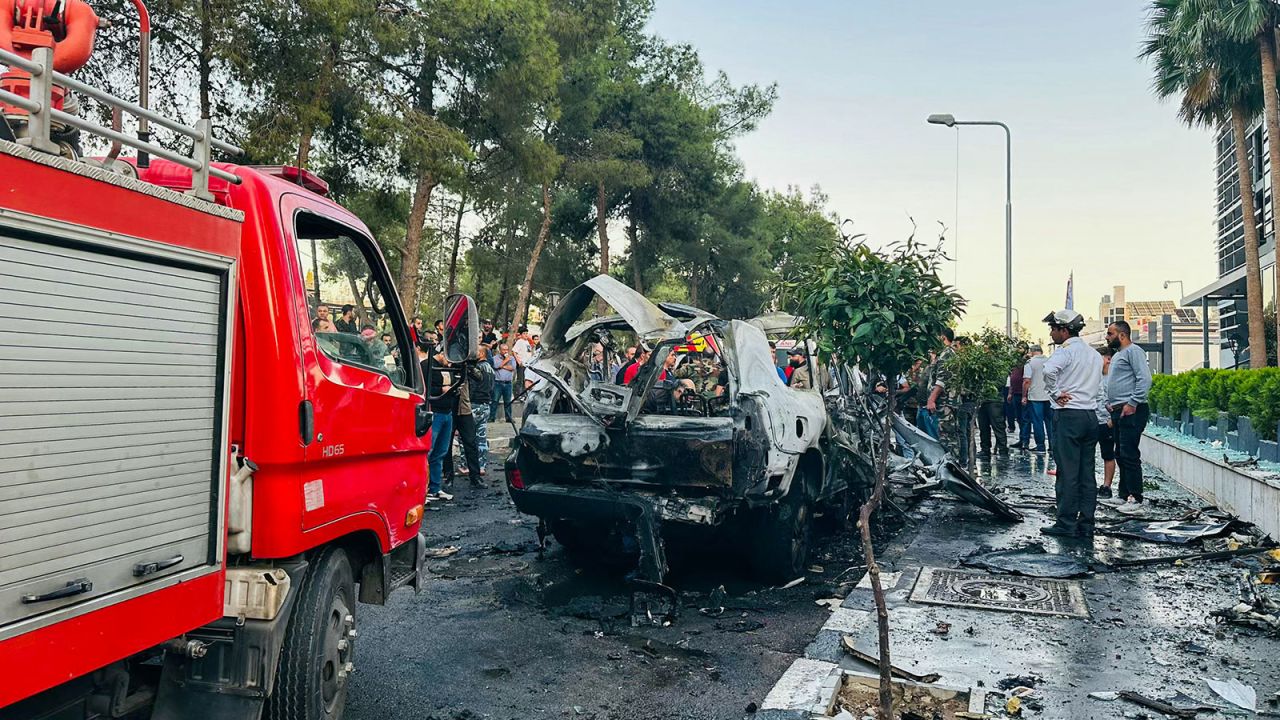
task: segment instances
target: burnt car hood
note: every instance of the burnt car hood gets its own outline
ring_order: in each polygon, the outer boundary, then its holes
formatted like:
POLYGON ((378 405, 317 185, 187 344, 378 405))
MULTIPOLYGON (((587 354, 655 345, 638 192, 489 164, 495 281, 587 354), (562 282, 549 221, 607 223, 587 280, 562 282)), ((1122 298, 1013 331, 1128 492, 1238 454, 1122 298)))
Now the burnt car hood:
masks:
POLYGON ((644 340, 651 341, 680 334, 683 330, 681 323, 633 289, 607 275, 598 275, 571 290, 549 314, 543 330, 541 341, 545 357, 568 349, 572 339, 581 333, 582 323, 575 328, 575 322, 597 297, 611 306, 620 318, 644 340))

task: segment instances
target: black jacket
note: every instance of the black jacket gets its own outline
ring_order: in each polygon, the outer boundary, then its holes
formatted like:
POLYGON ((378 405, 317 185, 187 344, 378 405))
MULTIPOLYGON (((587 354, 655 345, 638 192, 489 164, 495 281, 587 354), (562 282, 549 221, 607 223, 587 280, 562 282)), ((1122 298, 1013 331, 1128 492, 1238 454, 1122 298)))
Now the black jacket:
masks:
POLYGON ((429 357, 420 361, 424 377, 429 379, 428 394, 428 401, 432 412, 453 414, 457 410, 458 402, 459 373, 457 369, 451 366, 442 366, 436 363, 433 358, 429 357))
POLYGON ((491 364, 487 360, 473 363, 469 369, 469 387, 470 399, 473 404, 483 404, 492 402, 495 378, 495 373, 491 364))

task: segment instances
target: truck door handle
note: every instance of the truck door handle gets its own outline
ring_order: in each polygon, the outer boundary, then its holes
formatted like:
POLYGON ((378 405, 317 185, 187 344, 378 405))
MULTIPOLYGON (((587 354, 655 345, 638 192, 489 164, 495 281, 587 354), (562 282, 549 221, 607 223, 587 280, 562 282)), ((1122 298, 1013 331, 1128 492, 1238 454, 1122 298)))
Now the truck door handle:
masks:
POLYGON ((135 564, 132 574, 136 577, 143 577, 180 564, 184 561, 184 555, 177 555, 167 560, 154 562, 135 564))
POLYGON ((301 438, 304 447, 310 445, 315 437, 315 421, 313 404, 308 400, 303 400, 299 407, 299 417, 301 438))
POLYGON ((24 604, 31 604, 62 599, 90 592, 94 584, 86 579, 77 579, 67 583, 64 588, 40 595, 23 595, 20 601, 24 604))

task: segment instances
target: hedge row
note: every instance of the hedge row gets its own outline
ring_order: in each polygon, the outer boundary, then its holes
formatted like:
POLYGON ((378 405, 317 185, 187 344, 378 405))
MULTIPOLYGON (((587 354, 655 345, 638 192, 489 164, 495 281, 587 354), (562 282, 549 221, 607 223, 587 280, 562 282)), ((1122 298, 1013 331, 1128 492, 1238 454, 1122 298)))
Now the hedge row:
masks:
POLYGON ((1155 412, 1167 417, 1179 418, 1184 410, 1190 410, 1194 416, 1206 419, 1216 419, 1219 412, 1226 412, 1235 417, 1249 417, 1259 436, 1269 440, 1276 440, 1277 422, 1280 418, 1280 368, 1262 368, 1234 370, 1200 369, 1173 375, 1155 375, 1149 399, 1155 412))

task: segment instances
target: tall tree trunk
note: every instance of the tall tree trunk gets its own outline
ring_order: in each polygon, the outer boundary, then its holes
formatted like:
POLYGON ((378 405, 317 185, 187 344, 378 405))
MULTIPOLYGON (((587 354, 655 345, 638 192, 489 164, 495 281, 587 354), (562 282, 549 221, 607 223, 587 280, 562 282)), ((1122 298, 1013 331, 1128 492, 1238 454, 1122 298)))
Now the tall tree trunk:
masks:
MULTIPOLYGON (((871 531, 871 518, 883 499, 886 485, 888 454, 893 430, 892 421, 894 413, 895 393, 888 393, 888 405, 886 409, 880 448, 876 460, 876 479, 872 495, 861 508, 859 514, 859 525, 865 560, 871 582, 876 609, 879 657, 879 720, 891 720, 893 716, 893 707, 889 630, 889 619, 879 567, 875 557, 871 531)), ((887 377, 895 377, 895 373, 888 373, 887 377)))
MULTIPOLYGON (((501 267, 502 283, 494 315, 502 318, 501 322, 495 323, 499 329, 509 325, 510 316, 508 312, 508 297, 510 286, 510 263, 502 262, 501 267)), ((517 224, 512 220, 502 246, 500 257, 507 258, 514 241, 517 224)))
MULTIPOLYGON (((610 251, 607 230, 607 202, 605 185, 603 181, 597 181, 596 210, 597 214, 596 223, 599 240, 600 258, 600 274, 608 275, 610 271, 610 251)), ((607 303, 601 298, 597 298, 596 306, 598 315, 603 316, 607 311, 607 303)))
POLYGON ((644 294, 644 287, 642 271, 639 260, 639 238, 637 213, 633 199, 628 208, 628 231, 634 289, 639 293, 644 294))
POLYGON ((362 329, 365 324, 373 324, 365 310, 364 305, 365 299, 356 279, 351 273, 344 273, 348 282, 354 305, 354 310, 357 316, 358 324, 362 329))
MULTIPOLYGON (((1264 114, 1270 163, 1273 234, 1277 227, 1276 211, 1280 206, 1280 198, 1276 197, 1280 189, 1280 114, 1280 102, 1277 97, 1276 76, 1276 42, 1274 29, 1268 29, 1259 34, 1259 46, 1264 104, 1264 114)), ((1274 291, 1280 287, 1280 261, 1273 268, 1273 291, 1274 301, 1280 308, 1280 298, 1274 291)), ((1275 320, 1277 336, 1280 339, 1280 312, 1277 312, 1275 320)), ((1277 352, 1277 360, 1280 365, 1280 352, 1277 352)), ((1280 252, 1276 257, 1280 259, 1280 252)))
POLYGON ((455 219, 455 223, 449 267, 447 296, 456 293, 457 264, 460 245, 462 223, 467 201, 467 196, 465 188, 460 195, 457 213, 455 219))
POLYGON ((212 25, 213 19, 212 0, 200 0, 200 40, 198 61, 199 83, 199 96, 200 118, 212 118, 210 95, 211 91, 211 67, 212 63, 213 31, 212 25))
POLYGON ((551 208, 551 199, 549 182, 544 181, 542 185, 543 218, 535 244, 532 250, 522 287, 518 297, 509 331, 511 337, 515 336, 517 327, 526 314, 529 300, 532 290, 533 279, 538 261, 546 241, 552 221, 551 208))
POLYGON ((309 157, 311 149, 314 131, 312 127, 307 127, 301 134, 299 141, 296 164, 299 169, 306 169, 309 162, 309 157))
POLYGON ((437 184, 434 176, 431 172, 423 170, 419 172, 411 206, 401 264, 398 288, 402 303, 406 311, 411 315, 417 314, 418 308, 416 303, 421 247, 428 206, 433 191, 437 184))
POLYGON ((1252 186, 1252 174, 1249 162, 1246 129, 1246 117, 1240 105, 1234 105, 1231 109, 1231 122, 1235 145, 1238 179, 1240 185, 1244 234, 1246 278, 1246 304, 1248 323, 1248 343, 1251 368, 1266 367, 1265 325, 1263 314, 1262 292, 1259 253, 1259 238, 1252 186))

